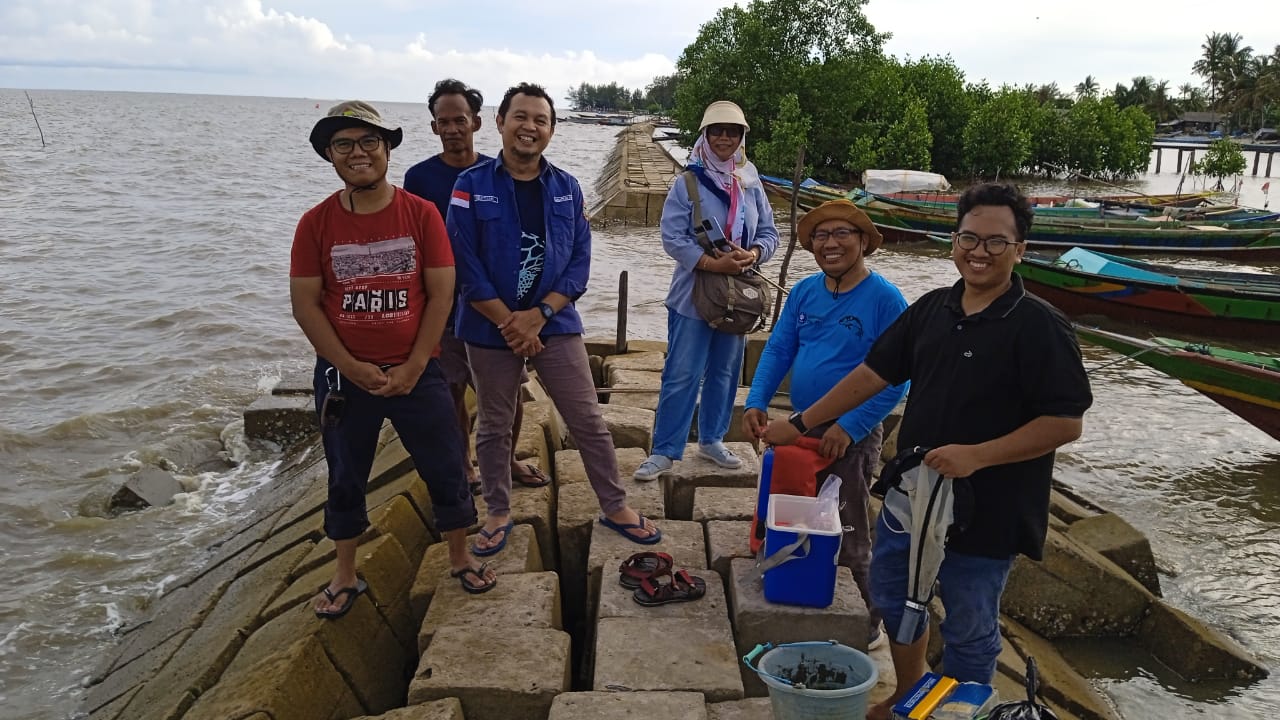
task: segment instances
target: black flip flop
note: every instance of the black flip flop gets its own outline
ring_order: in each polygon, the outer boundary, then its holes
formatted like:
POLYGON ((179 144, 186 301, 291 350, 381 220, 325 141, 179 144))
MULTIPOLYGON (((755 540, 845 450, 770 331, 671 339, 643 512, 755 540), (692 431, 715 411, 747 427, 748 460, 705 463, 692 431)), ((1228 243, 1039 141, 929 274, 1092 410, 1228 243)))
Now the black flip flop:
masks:
POLYGON ((465 569, 454 571, 450 570, 450 577, 459 579, 461 585, 464 591, 470 594, 481 594, 489 591, 496 587, 497 581, 496 576, 492 583, 485 583, 484 572, 488 567, 488 563, 484 563, 477 569, 472 569, 469 564, 465 569), (476 585, 468 582, 466 577, 474 577, 482 584, 476 585))
POLYGON ((322 592, 331 603, 337 602, 339 598, 346 598, 337 611, 331 611, 315 610, 316 616, 322 619, 338 619, 348 613, 358 596, 368 590, 368 585, 364 580, 358 579, 356 586, 343 588, 335 592, 330 591, 328 586, 322 587, 322 592))

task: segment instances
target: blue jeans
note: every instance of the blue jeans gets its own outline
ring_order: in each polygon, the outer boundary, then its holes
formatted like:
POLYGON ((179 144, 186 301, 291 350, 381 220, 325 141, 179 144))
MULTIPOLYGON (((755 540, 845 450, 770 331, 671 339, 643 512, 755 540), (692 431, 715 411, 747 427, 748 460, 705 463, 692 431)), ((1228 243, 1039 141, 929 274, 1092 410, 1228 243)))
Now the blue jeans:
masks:
MULTIPOLYGON (((1014 558, 990 558, 947 551, 939 572, 940 596, 947 615, 940 627, 944 643, 943 672, 961 682, 991 683, 1002 644, 999 629, 1000 599, 1014 558)), ((908 589, 910 535, 889 512, 882 510, 878 520, 870 567, 870 589, 873 602, 883 616, 885 627, 891 638, 895 637, 902 619, 908 589)), ((922 622, 915 638, 920 638, 927 626, 922 622)))
MULTIPOLYGON (((341 391, 347 400, 337 427, 322 428, 322 440, 328 467, 328 498, 324 510, 324 530, 329 539, 342 540, 358 537, 369 525, 365 495, 383 421, 390 419, 430 495, 437 529, 443 532, 471 527, 477 518, 474 501, 464 474, 462 439, 454 418, 452 397, 437 360, 432 359, 409 394, 393 397, 372 396, 351 382, 342 382, 341 391)), ((314 380, 317 413, 321 410, 329 391, 325 373, 332 364, 318 357, 314 380)))
POLYGON ((687 317, 668 309, 668 345, 653 436, 653 453, 677 460, 681 459, 687 442, 695 406, 698 405, 698 436, 700 444, 708 444, 721 441, 727 432, 733 411, 746 341, 745 336, 716 331, 701 319, 687 317))

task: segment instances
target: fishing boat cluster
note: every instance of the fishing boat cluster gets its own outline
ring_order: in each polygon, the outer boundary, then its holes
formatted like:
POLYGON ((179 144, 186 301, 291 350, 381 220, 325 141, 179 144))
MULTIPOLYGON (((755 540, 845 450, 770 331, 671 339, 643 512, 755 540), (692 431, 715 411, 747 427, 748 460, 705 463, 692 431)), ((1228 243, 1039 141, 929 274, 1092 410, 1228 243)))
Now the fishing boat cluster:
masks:
MULTIPOLYGON (((1280 213, 1216 202, 1210 192, 1173 195, 1116 195, 1082 198, 1034 196, 1035 218, 1027 237, 1028 249, 1017 269, 1028 289, 1074 318, 1081 340, 1107 347, 1173 376, 1280 441, 1280 359, 1272 355, 1280 344, 1280 276, 1262 269, 1252 272, 1198 269, 1134 259, 1133 254, 1225 258, 1238 265, 1280 260, 1280 213), (1143 338, 1094 325, 1098 320, 1157 337, 1143 338), (1233 343, 1231 349, 1210 343, 1233 343), (1158 336, 1176 332, 1177 338, 1158 336)), ((950 243, 958 195, 940 189, 946 182, 923 178, 928 189, 920 190, 891 182, 904 176, 900 170, 864 179, 865 189, 845 189, 808 179, 798 187, 781 178, 764 177, 766 189, 773 195, 809 208, 838 197, 860 204, 889 242, 950 243)))

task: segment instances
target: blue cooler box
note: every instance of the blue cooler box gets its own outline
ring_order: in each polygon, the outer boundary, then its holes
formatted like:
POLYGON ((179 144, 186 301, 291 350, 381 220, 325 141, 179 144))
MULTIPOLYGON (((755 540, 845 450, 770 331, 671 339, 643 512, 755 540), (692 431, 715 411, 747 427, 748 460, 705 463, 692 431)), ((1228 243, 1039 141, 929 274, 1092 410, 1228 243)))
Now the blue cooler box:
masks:
POLYGON ((819 502, 817 498, 777 494, 769 495, 766 533, 762 556, 769 558, 795 543, 802 534, 807 534, 809 542, 807 553, 803 545, 790 552, 791 559, 765 571, 763 578, 764 597, 768 602, 823 608, 828 607, 833 602, 836 579, 837 560, 843 533, 837 513, 833 513, 824 527, 797 527, 807 523, 819 502))

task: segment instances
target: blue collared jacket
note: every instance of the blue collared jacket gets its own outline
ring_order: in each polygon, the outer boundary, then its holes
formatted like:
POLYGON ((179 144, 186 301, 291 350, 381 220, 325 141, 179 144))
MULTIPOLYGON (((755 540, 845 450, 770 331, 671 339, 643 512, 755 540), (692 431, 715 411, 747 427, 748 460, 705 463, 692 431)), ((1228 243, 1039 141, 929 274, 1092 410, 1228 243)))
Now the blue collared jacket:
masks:
MULTIPOLYGON (((693 273, 697 263, 704 253, 693 233, 692 203, 683 177, 677 176, 668 193, 661 218, 661 234, 664 249, 676 262, 665 304, 670 309, 684 316, 696 319, 701 318, 692 301, 693 273)), ((760 263, 767 262, 776 251, 779 238, 769 200, 760 184, 745 188, 745 236, 737 241, 746 250, 757 248, 761 250, 760 263)), ((700 177, 699 192, 702 216, 707 220, 714 219, 722 229, 726 226, 729 206, 727 194, 701 179, 701 174, 694 170, 700 177)))
MULTIPOLYGON (((521 303, 516 301, 521 259, 521 224, 515 197, 515 185, 500 156, 462 172, 455 185, 446 222, 454 253, 460 301, 455 322, 455 335, 468 343, 495 348, 508 347, 496 326, 470 303, 498 298, 514 311, 536 307, 552 291, 576 300, 586 291, 590 273, 591 235, 580 184, 573 176, 542 159, 539 179, 542 184, 547 243, 544 268, 538 284, 521 303)), ((584 326, 572 301, 546 324, 541 335, 581 334, 584 326)))

